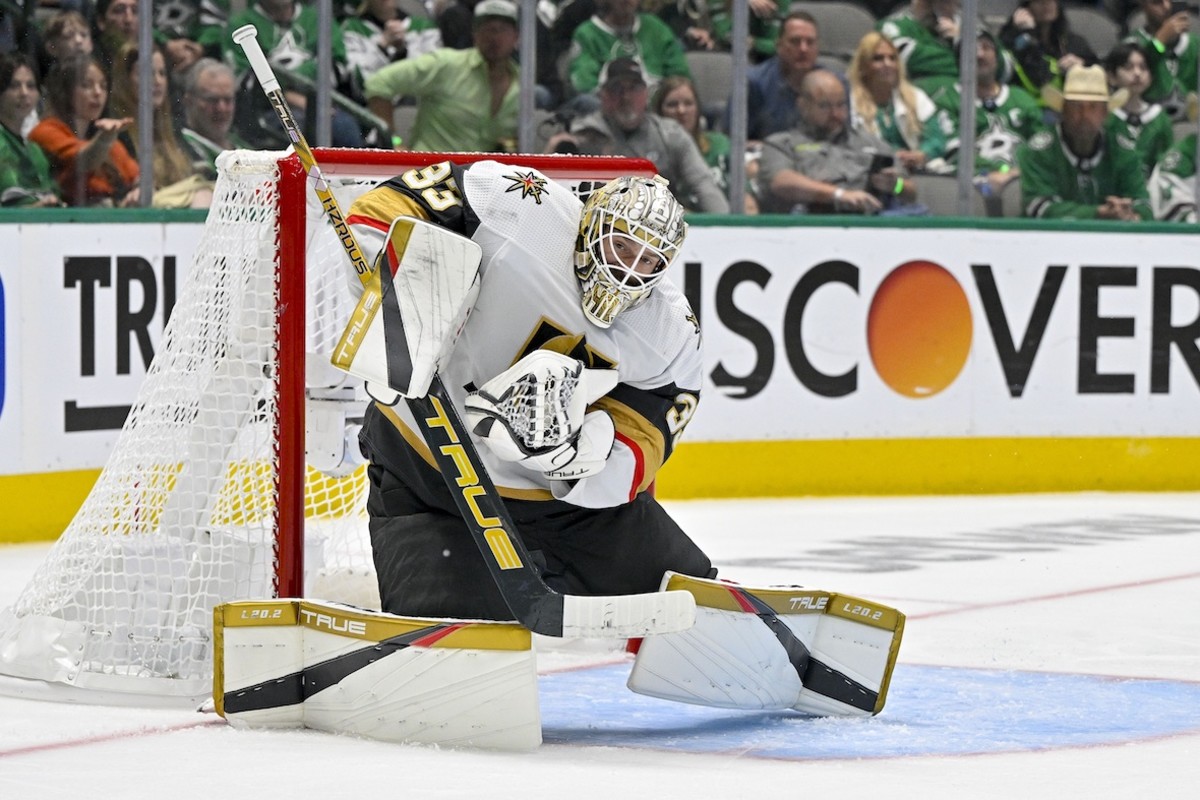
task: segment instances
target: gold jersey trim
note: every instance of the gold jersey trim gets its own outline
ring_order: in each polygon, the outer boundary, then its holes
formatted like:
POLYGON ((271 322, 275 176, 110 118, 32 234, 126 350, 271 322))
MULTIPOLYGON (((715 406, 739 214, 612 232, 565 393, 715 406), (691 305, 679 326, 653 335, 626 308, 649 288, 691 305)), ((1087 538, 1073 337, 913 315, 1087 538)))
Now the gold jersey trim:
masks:
POLYGON ((364 194, 355 200, 352 204, 347 218, 358 216, 370 218, 385 223, 383 229, 390 227, 390 221, 402 216, 413 217, 431 222, 430 213, 423 205, 407 195, 399 191, 382 192, 372 191, 364 194))
POLYGON ((613 420, 617 433, 633 441, 641 449, 643 461, 642 478, 635 490, 639 493, 647 489, 654 481, 665 460, 666 445, 662 432, 644 416, 629 406, 606 395, 592 405, 589 410, 598 409, 607 412, 613 420))

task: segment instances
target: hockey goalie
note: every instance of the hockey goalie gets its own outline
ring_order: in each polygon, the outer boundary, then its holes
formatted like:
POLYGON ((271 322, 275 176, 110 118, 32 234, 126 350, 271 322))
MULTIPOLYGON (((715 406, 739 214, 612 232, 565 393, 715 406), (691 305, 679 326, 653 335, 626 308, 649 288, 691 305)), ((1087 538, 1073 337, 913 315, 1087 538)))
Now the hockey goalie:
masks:
POLYGON ((424 423, 401 398, 422 397, 439 375, 543 582, 563 596, 592 596, 681 591, 696 601, 693 625, 644 638, 629 680, 631 690, 671 700, 735 709, 791 709, 816 715, 872 715, 882 709, 905 620, 901 613, 870 601, 800 588, 755 589, 719 580, 711 562, 648 490, 698 408, 703 366, 699 323, 679 289, 665 278, 687 234, 683 210, 662 178, 618 177, 582 200, 534 169, 483 161, 465 165, 443 162, 405 172, 358 197, 345 217, 373 272, 363 286, 360 274, 348 278, 373 311, 352 322, 333 362, 366 383, 372 397, 359 440, 369 466, 368 513, 383 613, 300 600, 229 604, 216 610, 221 646, 216 695, 220 711, 233 723, 300 725, 398 740, 522 748, 540 743, 535 668, 528 630, 516 623, 502 590, 470 535, 439 461, 419 431, 424 423))

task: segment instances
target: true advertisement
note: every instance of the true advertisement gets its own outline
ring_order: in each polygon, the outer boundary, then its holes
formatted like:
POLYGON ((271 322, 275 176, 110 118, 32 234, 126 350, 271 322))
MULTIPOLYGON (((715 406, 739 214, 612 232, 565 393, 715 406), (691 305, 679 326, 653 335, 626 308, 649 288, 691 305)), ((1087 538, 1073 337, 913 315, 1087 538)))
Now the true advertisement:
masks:
POLYGON ((0 474, 64 471, 95 468, 104 465, 162 340, 164 327, 177 300, 203 226, 199 225, 73 223, 12 226, 3 237, 4 325, 0 363, 4 364, 3 402, 0 406, 0 474))

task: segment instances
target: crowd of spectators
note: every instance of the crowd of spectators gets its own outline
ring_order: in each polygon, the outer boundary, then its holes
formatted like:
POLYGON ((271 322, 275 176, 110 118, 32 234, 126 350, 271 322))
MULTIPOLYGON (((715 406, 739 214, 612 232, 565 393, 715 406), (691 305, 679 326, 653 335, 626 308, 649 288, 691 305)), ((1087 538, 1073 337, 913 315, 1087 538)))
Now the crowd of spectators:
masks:
MULTIPOLYGON (((142 197, 138 155, 138 0, 30 0, 4 5, 0 27, 0 202, 6 206, 82 205, 200 207, 210 202, 217 154, 228 148, 281 148, 288 145, 230 32, 252 23, 298 120, 311 133, 324 121, 334 146, 511 153, 517 146, 521 46, 519 11, 515 0, 335 0, 330 31, 333 75, 317 75, 318 4, 291 0, 210 0, 153 2, 151 200, 142 197), (317 84, 327 80, 334 90, 329 120, 313 120, 317 84)), ((536 102, 540 115, 538 146, 546 152, 640 156, 652 160, 691 212, 727 213, 732 162, 746 164, 745 213, 936 214, 922 188, 957 174, 960 162, 962 0, 858 0, 875 22, 847 52, 823 53, 819 1, 745 0, 748 8, 747 150, 732 152, 730 108, 701 104, 707 87, 692 72, 690 54, 730 51, 734 0, 542 0, 537 5, 536 102)), ((1198 41, 1197 8, 1171 0, 1019 0, 1006 15, 981 18, 975 48, 974 185, 987 196, 1020 191, 1019 214, 1076 218, 1195 220, 1193 191, 1198 41), (1080 8, 1107 13, 1119 32, 1115 45, 1071 24, 1071 11, 1080 8)))

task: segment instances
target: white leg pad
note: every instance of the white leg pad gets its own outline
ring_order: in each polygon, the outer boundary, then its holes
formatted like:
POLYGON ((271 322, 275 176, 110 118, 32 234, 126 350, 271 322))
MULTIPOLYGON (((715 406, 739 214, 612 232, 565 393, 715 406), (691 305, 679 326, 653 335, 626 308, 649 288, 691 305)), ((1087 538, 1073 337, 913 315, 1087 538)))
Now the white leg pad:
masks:
POLYGON ((303 727, 388 741, 515 750, 530 750, 541 744, 536 665, 529 631, 509 623, 404 618, 335 604, 296 600, 265 600, 228 603, 215 608, 214 699, 217 711, 234 727, 270 728, 303 727))
POLYGON ((734 584, 667 573, 662 588, 689 591, 697 599, 696 624, 687 631, 648 637, 642 642, 627 685, 632 691, 665 699, 723 708, 794 710, 822 716, 870 716, 882 710, 903 631, 904 615, 892 608, 850 596, 797 587, 751 589, 734 584))

